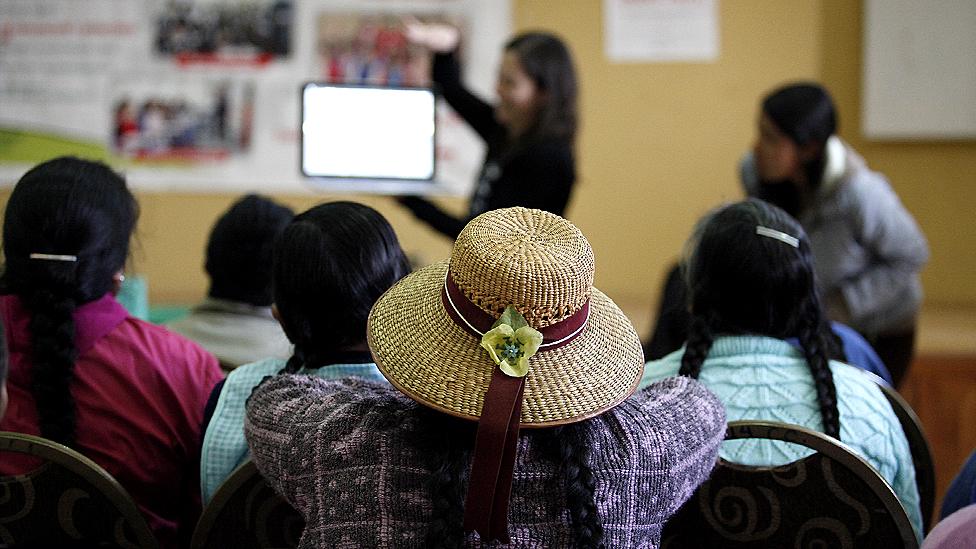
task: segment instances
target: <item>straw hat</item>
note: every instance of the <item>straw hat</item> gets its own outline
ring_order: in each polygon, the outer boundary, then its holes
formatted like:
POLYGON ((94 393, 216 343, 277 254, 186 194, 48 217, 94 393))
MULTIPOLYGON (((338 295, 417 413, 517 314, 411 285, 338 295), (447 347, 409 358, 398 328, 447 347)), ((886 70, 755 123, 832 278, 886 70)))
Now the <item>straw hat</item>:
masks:
POLYGON ((413 272, 387 291, 375 304, 368 318, 368 343, 379 370, 398 389, 421 404, 461 418, 479 420, 495 364, 481 345, 481 336, 510 304, 545 336, 542 347, 529 361, 520 416, 521 427, 542 427, 577 422, 597 415, 617 405, 636 389, 644 366, 641 344, 632 324, 612 300, 592 286, 595 265, 592 250, 582 233, 568 221, 550 212, 523 208, 508 208, 485 213, 470 221, 458 237, 449 259, 413 272))

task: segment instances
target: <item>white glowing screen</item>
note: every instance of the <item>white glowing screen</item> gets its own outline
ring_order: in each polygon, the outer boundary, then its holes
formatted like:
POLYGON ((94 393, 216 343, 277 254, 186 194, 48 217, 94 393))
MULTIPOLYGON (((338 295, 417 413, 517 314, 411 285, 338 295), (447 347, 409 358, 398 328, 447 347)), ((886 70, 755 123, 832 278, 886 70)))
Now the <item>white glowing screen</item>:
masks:
POLYGON ((336 177, 425 180, 434 177, 435 117, 435 96, 428 89, 364 87, 308 84, 303 88, 302 153, 302 171, 308 177, 336 177))

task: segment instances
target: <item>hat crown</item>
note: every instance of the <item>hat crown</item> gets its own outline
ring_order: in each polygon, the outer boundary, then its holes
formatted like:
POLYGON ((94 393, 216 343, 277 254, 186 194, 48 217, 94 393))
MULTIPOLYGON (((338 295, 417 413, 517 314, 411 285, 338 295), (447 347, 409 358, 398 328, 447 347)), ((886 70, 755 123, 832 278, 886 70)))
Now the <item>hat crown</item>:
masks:
POLYGON ((498 317, 509 304, 515 307, 532 327, 542 328, 561 321, 578 311, 590 297, 594 274, 594 259, 592 249, 581 231, 566 219, 546 211, 516 207, 487 212, 470 221, 457 238, 450 259, 450 273, 461 292, 474 304, 493 317, 498 317))

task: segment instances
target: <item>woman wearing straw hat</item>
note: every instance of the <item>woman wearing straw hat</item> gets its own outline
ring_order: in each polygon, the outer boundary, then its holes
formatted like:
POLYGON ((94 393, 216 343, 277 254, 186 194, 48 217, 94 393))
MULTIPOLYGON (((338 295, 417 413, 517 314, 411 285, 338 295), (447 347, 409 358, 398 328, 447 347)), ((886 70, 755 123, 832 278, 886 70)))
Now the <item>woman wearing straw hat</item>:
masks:
POLYGON ((457 239, 450 259, 411 273, 380 298, 369 315, 367 334, 375 362, 393 388, 358 380, 327 381, 301 376, 279 375, 260 384, 248 401, 245 431, 255 461, 262 473, 307 518, 301 546, 366 546, 401 547, 477 545, 495 540, 521 547, 609 546, 657 547, 663 523, 710 474, 724 430, 724 411, 713 395, 689 378, 673 378, 634 393, 643 368, 640 342, 630 322, 609 298, 592 286, 595 265, 591 248, 579 230, 560 216, 538 210, 511 208, 484 213, 470 222, 457 239))
MULTIPOLYGON (((723 400, 730 420, 753 419, 795 424, 818 430, 841 441, 866 458, 890 484, 905 508, 917 532, 921 532, 921 515, 912 458, 902 427, 876 382, 853 366, 829 359, 834 341, 816 289, 811 242, 799 224, 783 210, 763 200, 751 199, 721 207, 701 220, 688 244, 689 256, 685 262, 689 306, 691 314, 687 343, 682 349, 647 364, 642 385, 679 374, 699 379, 723 400), (799 341, 799 349, 786 340, 793 338, 799 341)), ((803 449, 792 444, 764 441, 730 442, 722 446, 721 457, 730 461, 752 465, 778 465, 804 457, 803 449)))

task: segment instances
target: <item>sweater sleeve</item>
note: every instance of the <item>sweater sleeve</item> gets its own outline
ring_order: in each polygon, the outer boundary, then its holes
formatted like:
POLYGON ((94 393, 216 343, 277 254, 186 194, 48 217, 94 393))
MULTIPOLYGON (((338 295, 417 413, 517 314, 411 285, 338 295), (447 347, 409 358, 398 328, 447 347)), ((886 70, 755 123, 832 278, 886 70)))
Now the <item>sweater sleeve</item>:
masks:
POLYGON ((926 240, 913 218, 884 179, 879 177, 852 182, 855 203, 854 230, 856 237, 875 259, 868 268, 859 274, 844 281, 841 288, 852 322, 856 326, 862 324, 876 314, 900 309, 894 304, 912 294, 912 285, 916 284, 916 274, 928 260, 929 252, 926 240))
MULTIPOLYGON (((726 426, 724 407, 716 396, 695 380, 685 377, 671 377, 655 383, 637 392, 634 396, 637 414, 630 423, 636 447, 646 457, 645 469, 665 471, 663 482, 653 489, 660 491, 655 498, 648 494, 649 500, 660 502, 665 508, 659 510, 665 518, 672 515, 709 476, 717 461, 719 446, 724 438, 726 426)), ((620 412, 627 413, 635 410, 628 407, 620 412)))
POLYGON ((322 426, 330 415, 352 400, 352 393, 342 389, 347 382, 321 379, 303 375, 280 375, 266 378, 255 388, 247 402, 244 432, 255 465, 272 486, 298 509, 308 509, 299 499, 314 493, 300 488, 303 482, 316 473, 315 468, 308 460, 314 459, 311 450, 320 447, 316 442, 333 439, 322 434, 322 426))
POLYGON ((400 204, 404 206, 408 209, 419 219, 425 222, 433 229, 452 239, 456 239, 463 228, 469 220, 468 218, 459 218, 447 213, 435 204, 421 197, 415 196, 404 196, 399 199, 400 204))
POLYGON ((439 85, 441 93, 450 106, 486 141, 500 132, 500 126, 494 117, 494 107, 471 93, 461 82, 459 65, 456 52, 451 53, 439 54, 434 56, 432 71, 432 77, 435 83, 439 85))

